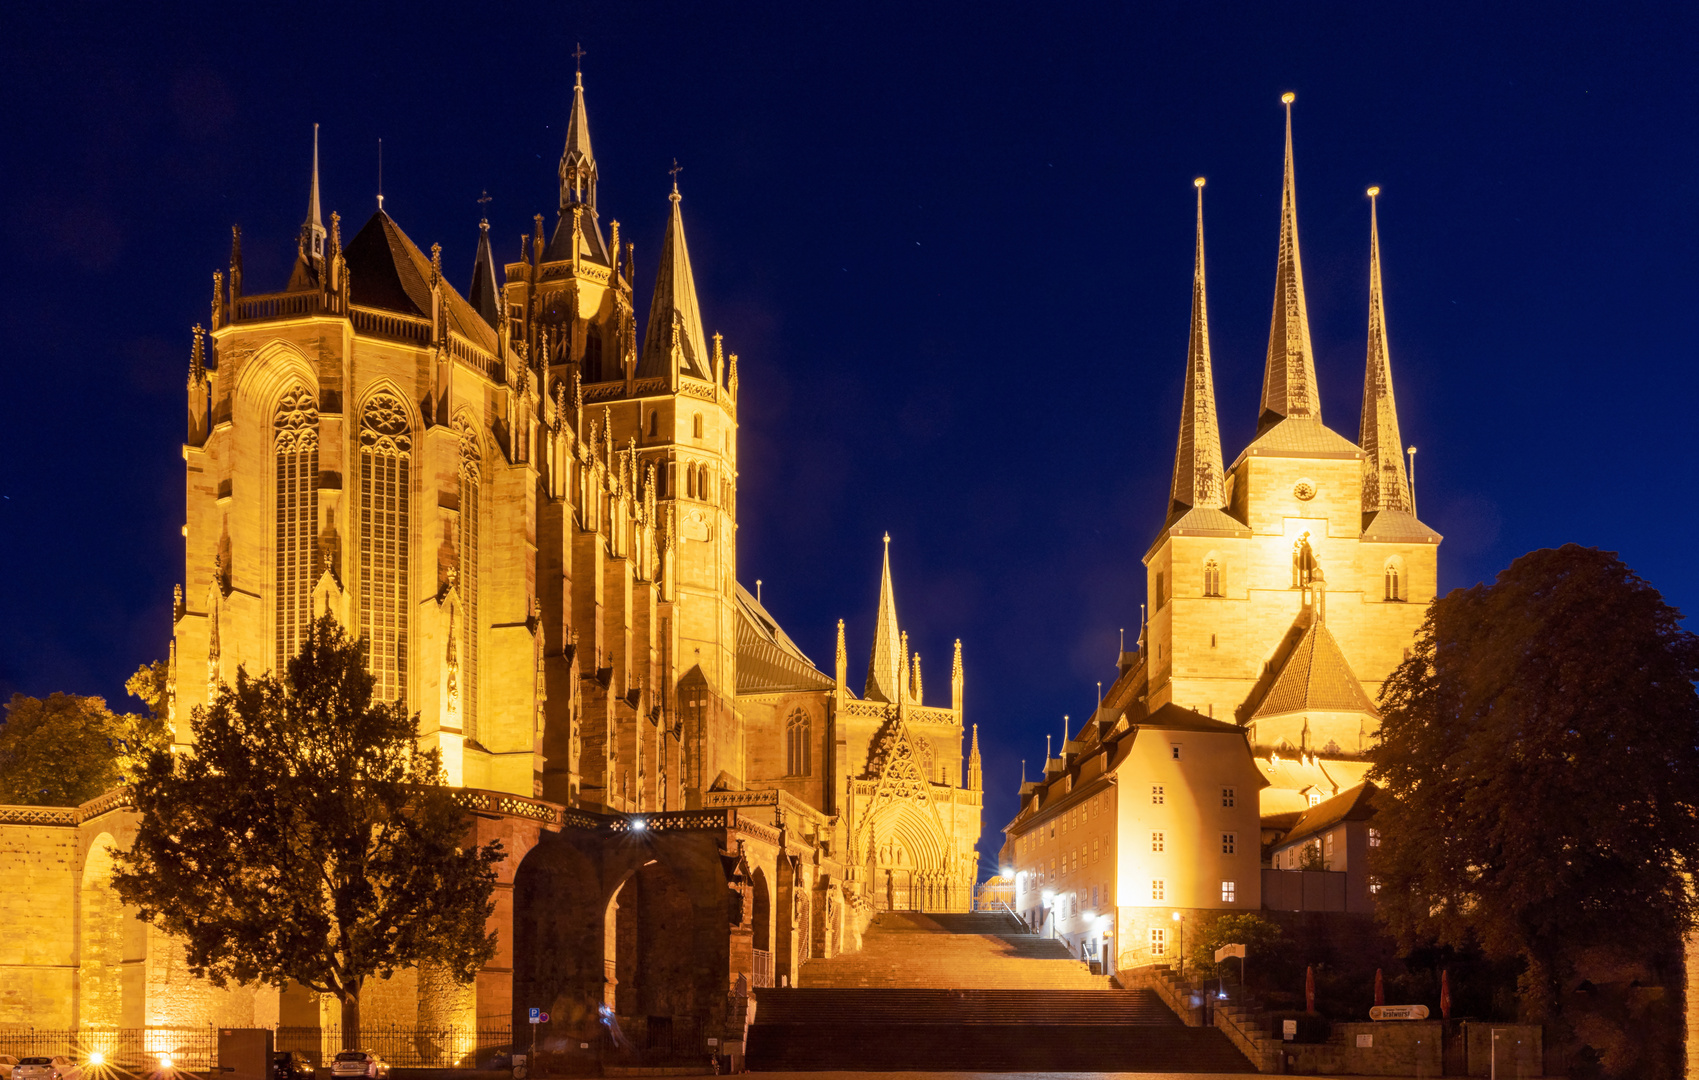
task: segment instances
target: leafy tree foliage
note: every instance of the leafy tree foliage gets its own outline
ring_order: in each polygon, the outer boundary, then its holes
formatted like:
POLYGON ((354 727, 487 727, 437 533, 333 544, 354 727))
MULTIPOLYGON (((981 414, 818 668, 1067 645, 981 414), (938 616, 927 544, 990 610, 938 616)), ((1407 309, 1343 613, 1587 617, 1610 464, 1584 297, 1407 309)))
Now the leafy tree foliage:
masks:
POLYGON ((1519 557, 1491 584, 1455 591, 1433 605, 1412 654, 1389 678, 1382 695, 1383 724, 1371 775, 1393 797, 1382 802, 1375 822, 1383 839, 1372 868, 1381 881, 1379 913, 1405 949, 1428 941, 1463 948, 1478 945, 1489 959, 1520 959, 1522 1012, 1529 1020, 1553 1020, 1576 983, 1575 958, 1585 949, 1612 946, 1645 952, 1691 926, 1696 911, 1688 877, 1699 858, 1699 695, 1699 640, 1679 627, 1680 614, 1612 553, 1568 545, 1519 557))
POLYGON ((6 722, 0 726, 0 804, 74 806, 91 799, 118 785, 121 776, 119 762, 130 724, 110 711, 102 698, 55 693, 44 700, 15 694, 6 708, 6 722))
POLYGON ((466 983, 495 950, 495 936, 485 932, 501 844, 464 847, 471 820, 443 785, 439 756, 418 749, 417 720, 396 703, 374 702, 363 644, 348 638, 332 617, 318 619, 284 677, 238 674, 236 687, 222 687, 214 705, 193 713, 194 752, 151 751, 132 788, 141 821, 136 842, 120 859, 113 886, 145 919, 186 940, 190 970, 214 983, 292 980, 341 1001, 345 1039, 358 1040, 360 991, 366 978, 416 964, 433 964, 466 983))
POLYGON ((1251 964, 1269 960, 1273 951, 1281 941, 1282 931, 1278 925, 1256 914, 1247 912, 1232 912, 1218 917, 1204 924, 1196 935, 1196 941, 1191 951, 1188 968, 1199 978, 1231 977, 1243 974, 1247 967, 1237 958, 1225 960, 1218 966, 1214 958, 1215 951, 1226 944, 1244 944, 1247 950, 1246 960, 1251 964))

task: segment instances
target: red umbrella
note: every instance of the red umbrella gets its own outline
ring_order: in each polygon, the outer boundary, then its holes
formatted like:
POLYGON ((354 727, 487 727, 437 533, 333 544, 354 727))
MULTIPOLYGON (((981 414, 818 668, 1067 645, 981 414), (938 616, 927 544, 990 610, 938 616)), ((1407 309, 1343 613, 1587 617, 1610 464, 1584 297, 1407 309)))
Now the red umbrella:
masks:
POLYGON ((1374 988, 1374 1005, 1378 1007, 1385 1005, 1385 998, 1383 977, 1381 969, 1377 968, 1375 973, 1374 988))
POLYGON ((1313 964, 1307 967, 1306 972, 1305 991, 1306 1011, 1315 1012, 1315 978, 1313 964))
POLYGON ((1448 969, 1442 969, 1440 993, 1440 1008, 1442 1015, 1442 1019, 1448 1020, 1451 1012, 1451 995, 1449 985, 1448 969))

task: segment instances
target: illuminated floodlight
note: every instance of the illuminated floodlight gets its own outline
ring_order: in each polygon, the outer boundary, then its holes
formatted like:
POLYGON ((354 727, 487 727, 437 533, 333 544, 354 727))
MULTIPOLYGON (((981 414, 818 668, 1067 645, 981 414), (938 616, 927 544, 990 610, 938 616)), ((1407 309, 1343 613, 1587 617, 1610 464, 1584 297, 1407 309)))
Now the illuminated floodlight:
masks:
POLYGON ((1055 898, 1055 893, 1051 890, 1045 890, 1042 894, 1042 903, 1046 906, 1051 906, 1055 898))
POLYGON ((158 1061, 160 1069, 165 1070, 171 1070, 173 1067, 173 1059, 171 1053, 161 1053, 158 1057, 158 1061))
POLYGON ((631 830, 635 832, 641 832, 646 830, 647 824, 644 819, 638 818, 631 821, 631 830))
POLYGON ((1172 913, 1172 919, 1175 921, 1180 921, 1183 917, 1181 913, 1176 911, 1172 913))
POLYGON ((1097 926, 1100 928, 1107 926, 1110 920, 1110 916, 1107 914, 1097 916, 1095 921, 1097 926))
POLYGON ((90 1065, 97 1067, 104 1065, 105 1061, 105 1054, 99 1051, 95 1051, 90 1053, 88 1060, 90 1065))
POLYGON ((1097 917, 1093 911, 1088 910, 1088 911, 1084 913, 1083 918, 1087 921, 1092 921, 1097 917))

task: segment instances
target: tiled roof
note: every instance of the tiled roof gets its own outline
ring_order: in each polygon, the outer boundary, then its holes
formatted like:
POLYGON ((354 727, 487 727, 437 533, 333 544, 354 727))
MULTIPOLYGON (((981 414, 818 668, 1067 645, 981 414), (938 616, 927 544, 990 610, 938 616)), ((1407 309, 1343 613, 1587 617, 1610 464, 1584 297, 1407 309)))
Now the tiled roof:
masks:
POLYGON ((1253 440, 1242 456, 1318 457, 1333 458, 1359 458, 1362 453, 1356 444, 1328 428, 1319 419, 1305 416, 1294 416, 1278 421, 1253 440))
POLYGON ((1412 513, 1400 510, 1379 510, 1365 513, 1361 540, 1371 542, 1440 543, 1442 536, 1418 520, 1412 513))
POLYGON ((740 584, 736 587, 737 611, 737 692, 741 694, 823 690, 833 688, 834 680, 817 670, 759 602, 740 584))
POLYGON ((1315 835, 1344 821, 1361 821, 1372 817, 1376 811, 1375 797, 1379 790, 1375 784, 1365 781, 1311 808, 1301 816, 1279 843, 1279 847, 1285 847, 1315 835))
MULTIPOLYGON (((373 215, 346 247, 343 254, 350 272, 351 300, 355 304, 429 318, 431 311, 431 261, 382 209, 373 215)), ((441 286, 448 305, 449 327, 485 351, 494 353, 500 348, 496 332, 444 278, 441 286)))
POLYGON ((1253 714, 1253 719, 1298 712, 1360 712, 1379 717, 1378 713, 1351 670, 1336 640, 1322 621, 1312 624, 1289 656, 1266 696, 1253 714))

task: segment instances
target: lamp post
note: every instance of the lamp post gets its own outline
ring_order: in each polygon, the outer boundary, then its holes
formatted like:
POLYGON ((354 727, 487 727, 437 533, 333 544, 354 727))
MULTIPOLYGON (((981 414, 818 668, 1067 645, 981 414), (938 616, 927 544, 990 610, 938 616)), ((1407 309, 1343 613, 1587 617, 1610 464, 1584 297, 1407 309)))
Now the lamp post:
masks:
POLYGON ((1179 957, 1178 972, 1183 981, 1184 971, 1184 940, 1185 922, 1183 914, 1176 910, 1172 915, 1173 920, 1179 923, 1179 957))

